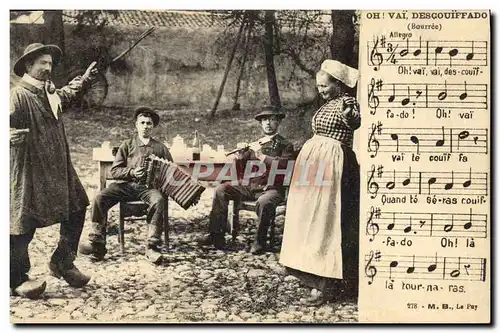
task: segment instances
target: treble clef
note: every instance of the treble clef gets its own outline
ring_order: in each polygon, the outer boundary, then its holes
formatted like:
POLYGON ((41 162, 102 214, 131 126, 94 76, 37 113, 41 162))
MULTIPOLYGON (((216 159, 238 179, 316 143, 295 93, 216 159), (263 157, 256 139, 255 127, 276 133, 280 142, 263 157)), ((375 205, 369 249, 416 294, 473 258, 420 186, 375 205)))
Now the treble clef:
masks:
POLYGON ((372 164, 371 173, 368 180, 368 191, 371 195, 372 200, 373 199, 376 198, 379 188, 379 187, 378 183, 373 181, 373 179, 375 176, 376 169, 374 164, 373 166, 372 164))
POLYGON ((370 53, 370 61, 372 66, 373 64, 375 72, 376 70, 377 72, 379 68, 383 61, 383 57, 381 53, 380 52, 379 53, 377 48, 379 41, 378 36, 373 47, 370 53))
POLYGON ((375 254, 373 251, 370 251, 369 258, 367 263, 365 266, 365 275, 371 280, 367 282, 370 286, 373 282, 374 278, 377 274, 377 270, 375 266, 371 264, 373 259, 374 260, 379 260, 381 255, 379 251, 378 250, 375 254))
POLYGON ((369 107, 371 108, 370 113, 370 114, 375 115, 377 107, 379 106, 379 99, 376 95, 374 91, 376 84, 375 80, 373 77, 371 80, 370 87, 369 91, 368 98, 369 107))
POLYGON ((379 120, 378 124, 373 123, 372 125, 372 129, 371 133, 369 137, 368 148, 368 152, 371 152, 370 157, 374 158, 373 157, 377 156, 377 155, 380 145, 379 141, 376 138, 375 134, 381 134, 382 126, 382 124, 379 120))
POLYGON ((371 236, 370 241, 370 242, 374 240, 375 236, 376 235, 377 235, 379 231, 379 227, 378 223, 374 223, 373 220, 375 214, 375 218, 376 217, 380 215, 380 208, 375 209, 374 207, 371 207, 369 216, 366 227, 366 234, 371 236))

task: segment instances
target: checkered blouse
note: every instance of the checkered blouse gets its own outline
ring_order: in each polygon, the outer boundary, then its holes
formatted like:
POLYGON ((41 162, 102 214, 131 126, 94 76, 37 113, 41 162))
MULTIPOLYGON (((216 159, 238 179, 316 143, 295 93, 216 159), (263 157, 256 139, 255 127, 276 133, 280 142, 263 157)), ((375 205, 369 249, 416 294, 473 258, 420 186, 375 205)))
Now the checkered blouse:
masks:
POLYGON ((312 129, 314 134, 329 137, 338 140, 343 144, 352 148, 353 138, 353 133, 355 129, 359 128, 360 124, 359 112, 355 111, 356 115, 348 119, 342 114, 343 108, 343 97, 339 97, 332 100, 323 105, 315 114, 312 119, 312 129))

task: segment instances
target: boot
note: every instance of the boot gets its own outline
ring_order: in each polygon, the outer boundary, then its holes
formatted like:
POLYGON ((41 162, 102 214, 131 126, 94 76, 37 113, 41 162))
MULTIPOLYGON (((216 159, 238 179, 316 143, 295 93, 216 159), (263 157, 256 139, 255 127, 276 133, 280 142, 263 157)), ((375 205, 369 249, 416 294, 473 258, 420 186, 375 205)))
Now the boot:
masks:
POLYGON ((89 241, 88 242, 80 243, 79 248, 79 253, 86 255, 89 255, 91 260, 94 261, 102 261, 104 258, 107 252, 105 244, 97 243, 89 241))
POLYGON ((148 245, 148 246, 146 250, 146 258, 152 263, 156 265, 158 265, 162 262, 163 258, 162 252, 161 251, 159 247, 155 245, 148 245))
POLYGON ((224 233, 211 233, 197 241, 200 246, 209 246, 213 245, 216 249, 224 249, 226 244, 225 243, 225 238, 224 233))
POLYGON ((12 294, 31 299, 35 299, 39 297, 45 291, 46 287, 46 283, 45 281, 35 280, 29 280, 24 282, 20 285, 12 290, 12 294))
POLYGON ((49 266, 50 274, 55 277, 59 279, 63 278, 71 287, 80 288, 88 284, 91 278, 91 277, 86 275, 81 272, 74 266, 70 269, 61 269, 58 265, 54 263, 50 263, 49 266))
POLYGON ((252 244, 250 252, 254 255, 260 255, 265 253, 266 251, 266 241, 262 242, 256 239, 252 244))

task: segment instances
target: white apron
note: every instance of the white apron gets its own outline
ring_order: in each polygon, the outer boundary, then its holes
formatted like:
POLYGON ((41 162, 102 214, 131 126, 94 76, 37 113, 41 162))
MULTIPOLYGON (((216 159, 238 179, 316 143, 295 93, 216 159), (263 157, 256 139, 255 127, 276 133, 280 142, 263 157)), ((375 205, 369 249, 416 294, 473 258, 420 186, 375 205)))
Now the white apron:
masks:
POLYGON ((343 279, 341 239, 341 182, 344 156, 340 141, 323 136, 315 135, 305 143, 296 161, 288 196, 282 246, 280 256, 280 263, 285 266, 320 276, 339 279, 343 279), (306 163, 311 166, 307 178, 305 174, 306 163), (320 182, 327 179, 330 183, 320 182), (308 180, 310 185, 305 185, 308 180))

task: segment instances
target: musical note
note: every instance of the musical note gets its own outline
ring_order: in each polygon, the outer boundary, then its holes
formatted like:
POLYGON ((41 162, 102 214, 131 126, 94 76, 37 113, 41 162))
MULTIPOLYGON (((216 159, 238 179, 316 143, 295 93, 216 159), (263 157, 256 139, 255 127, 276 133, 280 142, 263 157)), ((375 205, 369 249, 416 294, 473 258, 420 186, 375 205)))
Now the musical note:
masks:
POLYGON ((467 180, 463 183, 463 187, 466 188, 470 187, 472 182, 472 172, 470 167, 469 175, 469 179, 467 180))
POLYGON ((393 213, 392 222, 393 223, 388 224, 387 229, 389 230, 393 230, 395 226, 395 213, 393 213))
POLYGON ((444 146, 445 141, 444 126, 442 126, 442 139, 437 140, 435 145, 438 147, 444 146))
POLYGON ((372 199, 376 198, 379 188, 379 184, 373 181, 372 181, 375 176, 375 170, 376 172, 375 165, 372 165, 371 172, 371 174, 368 181, 368 191, 371 195, 372 193, 371 197, 372 199))
POLYGON ((441 53, 443 49, 443 47, 439 46, 440 47, 436 47, 434 52, 435 62, 435 67, 437 64, 438 54, 442 54, 441 53))
POLYGON ((446 99, 448 94, 447 93, 447 83, 445 80, 445 87, 444 91, 440 92, 438 95, 438 100, 442 101, 442 100, 446 99))
POLYGON ((389 271, 389 280, 390 278, 393 282, 395 280, 393 279, 392 278, 392 269, 398 266, 398 261, 392 261, 389 266, 390 270, 389 271))
POLYGON ((469 222, 468 220, 468 222, 463 225, 465 226, 463 226, 465 230, 469 230, 472 226, 472 208, 470 208, 469 222))
POLYGON ((444 188, 445 190, 449 190, 453 188, 454 182, 454 173, 452 169, 451 174, 452 172, 451 182, 447 183, 446 183, 444 188))
POLYGON ((396 93, 395 92, 395 84, 391 85, 393 86, 393 90, 391 95, 388 98, 388 102, 391 103, 394 101, 396 93))
POLYGON ((457 269, 454 269, 450 274, 450 276, 454 278, 459 277, 461 273, 460 268, 460 263, 461 259, 462 258, 458 257, 457 269))
POLYGON ((451 215, 451 224, 446 224, 444 227, 444 231, 447 232, 447 233, 452 231, 454 227, 454 215, 451 215))
POLYGON ((474 56, 474 41, 471 41, 472 46, 471 49, 472 49, 471 52, 467 54, 466 59, 468 61, 472 60, 474 56))
POLYGON ((381 255, 380 250, 375 253, 372 251, 370 251, 369 258, 367 263, 365 266, 365 275, 371 280, 367 282, 370 286, 373 282, 374 278, 377 274, 377 270, 375 266, 371 264, 372 260, 375 260, 380 259, 381 255))
POLYGON ((396 152, 399 152, 399 138, 397 134, 393 134, 392 132, 391 137, 391 139, 396 141, 397 145, 396 148, 396 152))
POLYGON ((432 184, 436 183, 437 180, 436 177, 432 177, 428 179, 428 193, 430 196, 430 192, 431 186, 432 184))
POLYGON ((369 91, 368 100, 369 106, 371 109, 370 113, 373 115, 375 115, 377 107, 379 106, 379 99, 374 92, 375 84, 375 80, 376 79, 372 78, 369 91))
POLYGON ((412 143, 417 145, 417 154, 419 154, 420 148, 420 144, 419 140, 417 136, 412 136, 411 135, 410 140, 412 143))
POLYGON ((464 81, 464 91, 459 97, 460 100, 465 100, 467 97, 468 96, 467 91, 467 83, 468 82, 464 81))
POLYGON ((372 158, 376 156, 380 146, 379 141, 376 139, 375 134, 376 133, 380 135, 382 130, 382 124, 379 120, 378 125, 372 124, 372 129, 371 133, 369 137, 368 150, 368 151, 373 153, 369 155, 372 157, 372 158))
POLYGON ((386 187, 390 190, 394 189, 395 187, 395 179, 396 181, 395 175, 395 171, 394 169, 393 176, 393 180, 388 182, 387 181, 386 187))
POLYGON ((461 141, 466 139, 470 136, 470 132, 467 130, 463 130, 456 136, 458 137, 457 146, 458 150, 460 147, 460 143, 461 141))
POLYGON ((428 266, 427 269, 428 272, 434 272, 436 270, 437 266, 437 262, 438 262, 437 258, 437 254, 436 252, 435 261, 435 262, 428 266))
POLYGON ((402 182, 403 186, 406 186, 410 184, 411 182, 411 167, 409 167, 409 173, 407 178, 402 182))
POLYGON ((374 70, 377 71, 378 71, 379 68, 383 61, 383 57, 381 53, 380 52, 379 53, 377 48, 379 41, 378 36, 372 49, 370 55, 370 61, 372 66, 374 66, 374 70))
POLYGON ((412 231, 412 218, 410 215, 410 223, 406 228, 405 226, 404 233, 406 234, 412 231))
POLYGON ((410 88, 408 85, 407 90, 407 97, 402 100, 401 103, 402 106, 407 106, 405 105, 409 104, 410 100, 410 88))
POLYGON ((454 48, 455 49, 450 50, 448 54, 449 54, 450 67, 452 67, 452 58, 456 56, 458 53, 459 52, 458 49, 454 48))
MULTIPOLYGON (((374 214, 376 217, 377 210, 373 207, 371 207, 370 214, 367 222, 366 229, 366 233, 371 236, 370 241, 373 241, 376 235, 378 234, 379 230, 379 226, 377 223, 373 222, 374 214)), ((380 208, 378 208, 378 212, 380 215, 380 208)))
POLYGON ((409 266, 406 272, 408 274, 410 274, 414 273, 415 269, 415 255, 413 255, 412 264, 410 267, 409 266))
POLYGON ((416 57, 420 55, 421 54, 422 44, 421 35, 419 38, 419 48, 414 51, 413 54, 416 57))
POLYGON ((406 39, 406 48, 400 51, 400 53, 399 53, 401 57, 406 57, 404 56, 408 55, 409 51, 409 39, 406 39))

